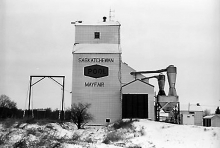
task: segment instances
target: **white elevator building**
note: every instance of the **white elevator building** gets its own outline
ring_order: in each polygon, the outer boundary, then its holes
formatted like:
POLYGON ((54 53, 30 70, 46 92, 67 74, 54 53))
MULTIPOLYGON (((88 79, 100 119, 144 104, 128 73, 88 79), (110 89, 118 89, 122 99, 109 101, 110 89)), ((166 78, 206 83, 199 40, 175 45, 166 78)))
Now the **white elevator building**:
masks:
POLYGON ((121 58, 120 31, 120 23, 111 21, 108 23, 104 17, 104 21, 99 23, 91 24, 80 22, 75 22, 75 43, 73 49, 72 89, 72 103, 77 103, 79 102, 92 104, 89 111, 94 117, 94 121, 90 124, 103 125, 107 122, 113 122, 123 118, 150 118, 154 120, 154 87, 148 83, 148 80, 145 82, 138 79, 145 76, 136 74, 136 78, 129 73, 135 70, 122 62, 121 58))

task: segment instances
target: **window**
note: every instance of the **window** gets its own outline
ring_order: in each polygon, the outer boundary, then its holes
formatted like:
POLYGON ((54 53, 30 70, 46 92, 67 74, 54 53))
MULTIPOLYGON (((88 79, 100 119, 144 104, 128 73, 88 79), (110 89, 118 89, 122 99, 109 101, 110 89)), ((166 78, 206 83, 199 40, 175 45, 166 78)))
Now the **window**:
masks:
POLYGON ((106 123, 110 123, 110 119, 108 117, 106 120, 106 123))
POLYGON ((100 32, 94 32, 94 38, 96 39, 100 39, 100 32))

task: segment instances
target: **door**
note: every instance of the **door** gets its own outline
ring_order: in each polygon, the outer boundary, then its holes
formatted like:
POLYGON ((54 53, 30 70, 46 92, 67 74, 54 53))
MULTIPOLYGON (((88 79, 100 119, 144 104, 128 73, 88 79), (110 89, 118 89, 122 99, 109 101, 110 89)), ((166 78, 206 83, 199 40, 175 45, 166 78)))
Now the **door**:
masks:
POLYGON ((148 94, 123 94, 122 99, 122 118, 148 118, 148 94))

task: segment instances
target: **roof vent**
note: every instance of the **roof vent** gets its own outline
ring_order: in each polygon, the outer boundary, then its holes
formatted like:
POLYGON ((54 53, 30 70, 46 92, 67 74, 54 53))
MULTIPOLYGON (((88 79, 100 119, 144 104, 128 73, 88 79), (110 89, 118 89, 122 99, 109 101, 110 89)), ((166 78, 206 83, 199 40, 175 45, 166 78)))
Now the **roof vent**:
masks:
POLYGON ((106 22, 107 17, 103 17, 103 22, 106 22))

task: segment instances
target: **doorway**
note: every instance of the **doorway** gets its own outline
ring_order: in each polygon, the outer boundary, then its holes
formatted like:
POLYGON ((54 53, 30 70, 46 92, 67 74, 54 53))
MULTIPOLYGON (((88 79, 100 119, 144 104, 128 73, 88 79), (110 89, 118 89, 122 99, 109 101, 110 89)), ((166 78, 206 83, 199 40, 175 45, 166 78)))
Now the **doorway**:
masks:
POLYGON ((148 94, 123 94, 122 97, 122 118, 148 118, 148 94))

